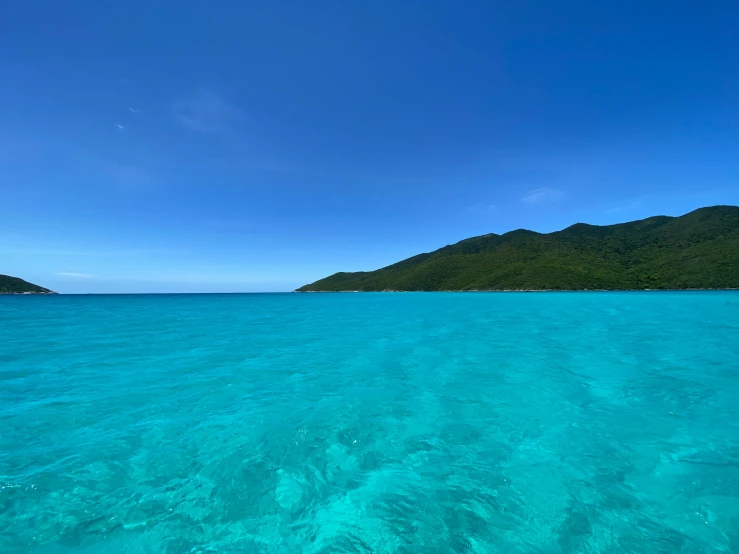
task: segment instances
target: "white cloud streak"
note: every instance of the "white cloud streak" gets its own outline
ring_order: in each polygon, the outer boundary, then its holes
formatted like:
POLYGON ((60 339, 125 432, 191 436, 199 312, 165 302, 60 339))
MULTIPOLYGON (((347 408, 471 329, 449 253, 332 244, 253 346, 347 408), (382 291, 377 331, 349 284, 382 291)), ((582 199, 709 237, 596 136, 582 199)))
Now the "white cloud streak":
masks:
POLYGON ((5 254, 17 255, 40 256, 79 257, 99 257, 103 258, 110 257, 128 257, 178 254, 187 253, 187 250, 175 249, 170 249, 150 250, 140 249, 99 251, 89 250, 81 250, 58 248, 10 247, 0 244, 0 253, 5 254))
POLYGON ((555 188, 543 187, 529 191, 521 200, 527 204, 540 204, 554 202, 563 198, 565 194, 562 190, 555 188))
POLYGON ((490 213, 498 211, 499 206, 495 204, 488 204, 481 202, 468 206, 467 210, 472 213, 490 213))
POLYGON ((636 198, 616 203, 611 205, 606 211, 608 213, 615 213, 626 212, 640 208, 645 204, 645 200, 653 197, 653 195, 648 194, 646 195, 642 195, 636 198))
POLYGON ((56 275, 66 277, 87 279, 96 277, 95 276, 95 275, 85 273, 69 272, 58 272, 54 274, 56 275))
POLYGON ((243 119, 244 113, 235 105, 227 101, 214 92, 206 89, 199 89, 192 95, 174 102, 171 106, 171 111, 175 120, 186 128, 205 134, 216 134, 226 132, 239 121, 243 119))
POLYGON ((117 185, 125 189, 138 190, 147 189, 151 187, 154 180, 152 174, 147 170, 141 167, 117 164, 118 163, 110 163, 106 168, 110 175, 117 185))

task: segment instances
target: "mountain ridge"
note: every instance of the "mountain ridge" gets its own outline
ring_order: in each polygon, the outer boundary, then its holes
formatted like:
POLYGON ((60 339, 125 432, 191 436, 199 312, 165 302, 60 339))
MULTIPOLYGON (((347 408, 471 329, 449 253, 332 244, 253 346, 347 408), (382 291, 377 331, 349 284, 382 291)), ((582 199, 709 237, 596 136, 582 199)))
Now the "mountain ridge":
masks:
POLYGON ((465 239, 430 252, 419 254, 374 271, 340 272, 299 288, 297 292, 379 291, 568 290, 722 289, 739 288, 739 206, 715 206, 698 209, 678 217, 653 216, 640 220, 604 226, 578 223, 547 234, 519 228, 502 234, 491 233, 465 239))

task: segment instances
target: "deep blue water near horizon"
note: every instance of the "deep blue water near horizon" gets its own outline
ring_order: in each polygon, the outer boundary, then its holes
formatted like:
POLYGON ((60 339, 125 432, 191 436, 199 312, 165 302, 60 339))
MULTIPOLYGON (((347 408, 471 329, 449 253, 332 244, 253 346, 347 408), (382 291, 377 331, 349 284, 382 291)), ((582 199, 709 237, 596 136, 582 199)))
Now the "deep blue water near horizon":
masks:
POLYGON ((171 553, 230 552, 263 553, 447 553, 655 553, 739 552, 739 292, 665 292, 661 293, 491 293, 49 296, 0 297, 0 553, 171 553))

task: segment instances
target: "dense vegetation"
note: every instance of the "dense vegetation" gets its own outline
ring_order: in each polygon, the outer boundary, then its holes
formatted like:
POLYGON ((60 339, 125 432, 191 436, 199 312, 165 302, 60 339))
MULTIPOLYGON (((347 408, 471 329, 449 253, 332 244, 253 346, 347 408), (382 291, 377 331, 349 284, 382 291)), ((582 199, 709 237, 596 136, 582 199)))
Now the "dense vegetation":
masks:
POLYGON ((558 232, 542 234, 526 230, 516 230, 502 235, 490 234, 464 240, 431 253, 421 254, 376 271, 349 273, 341 272, 302 287, 297 291, 369 291, 512 290, 535 290, 739 288, 739 206, 717 206, 697 210, 677 218, 662 216, 616 225, 598 226, 579 223, 558 232))
POLYGON ((5 275, 0 275, 0 294, 12 294, 33 293, 54 294, 50 290, 28 282, 22 279, 5 275))

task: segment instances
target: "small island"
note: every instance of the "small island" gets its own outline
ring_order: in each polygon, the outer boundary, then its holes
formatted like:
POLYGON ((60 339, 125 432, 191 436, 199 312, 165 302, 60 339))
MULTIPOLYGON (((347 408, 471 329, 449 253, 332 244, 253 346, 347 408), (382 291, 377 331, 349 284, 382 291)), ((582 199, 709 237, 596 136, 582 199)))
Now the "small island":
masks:
POLYGON ((296 292, 445 291, 530 291, 739 289, 739 206, 713 206, 699 209, 679 217, 657 216, 621 224, 600 226, 578 223, 560 231, 544 234, 522 229, 502 234, 488 234, 463 240, 430 253, 423 253, 378 270, 366 272, 340 272, 300 288, 296 292))
POLYGON ((0 294, 57 294, 50 290, 19 278, 0 274, 0 294))

